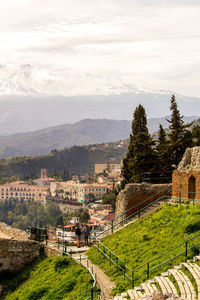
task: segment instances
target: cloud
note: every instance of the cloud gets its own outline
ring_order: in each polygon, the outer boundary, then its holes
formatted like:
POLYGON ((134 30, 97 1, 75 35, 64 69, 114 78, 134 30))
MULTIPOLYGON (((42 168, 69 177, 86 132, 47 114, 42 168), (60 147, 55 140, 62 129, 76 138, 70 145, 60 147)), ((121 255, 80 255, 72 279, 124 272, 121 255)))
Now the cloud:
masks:
POLYGON ((199 71, 194 67, 199 63, 200 41, 200 23, 199 12, 200 1, 190 0, 150 0, 84 0, 84 5, 82 0, 42 0, 7 0, 0 3, 1 18, 0 23, 0 39, 1 47, 0 52, 1 64, 19 64, 30 63, 39 67, 44 67, 51 71, 58 72, 59 77, 68 69, 78 81, 79 75, 90 74, 90 78, 99 78, 99 74, 104 77, 114 76, 119 79, 126 75, 127 82, 131 82, 135 78, 143 82, 149 87, 160 89, 174 89, 178 92, 187 94, 198 95, 200 91, 198 81, 199 71))

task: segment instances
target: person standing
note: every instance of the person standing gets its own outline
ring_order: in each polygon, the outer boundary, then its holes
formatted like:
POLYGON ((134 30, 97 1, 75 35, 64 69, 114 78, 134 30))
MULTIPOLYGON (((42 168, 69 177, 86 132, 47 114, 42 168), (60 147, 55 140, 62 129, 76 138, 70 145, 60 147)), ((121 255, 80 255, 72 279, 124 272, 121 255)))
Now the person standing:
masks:
POLYGON ((78 224, 75 231, 75 233, 77 237, 77 246, 79 249, 80 245, 81 235, 81 230, 78 224))
POLYGON ((89 232, 88 226, 86 225, 83 232, 84 236, 84 245, 87 246, 88 246, 88 242, 89 232))

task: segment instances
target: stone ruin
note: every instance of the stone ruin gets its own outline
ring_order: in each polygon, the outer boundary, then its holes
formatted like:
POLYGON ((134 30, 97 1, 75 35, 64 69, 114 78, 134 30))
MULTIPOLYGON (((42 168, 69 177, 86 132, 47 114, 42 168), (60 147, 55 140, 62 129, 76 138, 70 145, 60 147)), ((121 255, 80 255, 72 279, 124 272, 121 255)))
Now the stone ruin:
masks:
POLYGON ((187 148, 186 150, 181 161, 178 166, 177 170, 174 171, 172 177, 172 195, 173 199, 182 201, 183 200, 200 200, 200 147, 198 146, 199 147, 187 148))

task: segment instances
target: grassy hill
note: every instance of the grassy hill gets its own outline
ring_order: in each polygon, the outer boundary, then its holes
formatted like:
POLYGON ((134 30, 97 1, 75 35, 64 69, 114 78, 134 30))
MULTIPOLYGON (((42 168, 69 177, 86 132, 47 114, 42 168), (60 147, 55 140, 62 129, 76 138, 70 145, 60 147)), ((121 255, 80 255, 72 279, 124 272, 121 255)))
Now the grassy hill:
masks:
POLYGON ((117 142, 115 143, 110 143, 107 145, 102 144, 98 145, 92 145, 79 147, 75 146, 71 148, 58 151, 53 151, 49 154, 44 156, 40 156, 26 157, 23 156, 3 159, 0 159, 0 176, 26 175, 33 173, 39 176, 41 168, 48 168, 49 173, 54 172, 61 173, 67 171, 70 175, 75 174, 79 174, 79 175, 87 173, 92 175, 93 173, 95 163, 119 163, 124 156, 127 151, 127 145, 119 147, 117 142))
MULTIPOLYGON (((193 206, 187 205, 178 205, 163 204, 157 211, 139 219, 135 222, 121 230, 104 238, 101 242, 126 262, 126 265, 132 269, 135 269, 142 265, 143 265, 140 269, 136 270, 134 276, 137 277, 147 270, 146 262, 150 261, 171 249, 184 242, 186 237, 190 238, 199 234, 200 234, 200 223, 199 219, 200 213, 200 205, 193 206)), ((98 265, 115 281, 117 286, 116 291, 121 292, 126 288, 131 287, 131 283, 124 279, 123 272, 118 270, 114 264, 110 265, 109 260, 104 257, 94 246, 87 253, 90 260, 98 265)), ((181 247, 150 263, 150 269, 154 267, 185 250, 185 243, 181 247)), ((172 265, 184 260, 186 256, 182 255, 174 260, 163 265, 150 273, 150 277, 154 277, 155 275, 167 270, 172 265)), ((200 237, 189 242, 190 247, 200 242, 200 237)), ((195 252, 199 253, 199 246, 189 252, 190 257, 194 256, 195 252)), ((146 280, 146 276, 139 279, 136 284, 146 280)))
MULTIPOLYGON (((92 287, 93 281, 89 272, 83 267, 70 260, 69 258, 63 257, 52 257, 48 258, 40 258, 28 266, 24 266, 21 270, 13 273, 2 274, 0 283, 7 287, 2 298, 0 299, 11 300, 34 300, 41 299, 45 300, 62 299, 66 300, 92 287)), ((82 296, 75 298, 81 300, 82 296)))

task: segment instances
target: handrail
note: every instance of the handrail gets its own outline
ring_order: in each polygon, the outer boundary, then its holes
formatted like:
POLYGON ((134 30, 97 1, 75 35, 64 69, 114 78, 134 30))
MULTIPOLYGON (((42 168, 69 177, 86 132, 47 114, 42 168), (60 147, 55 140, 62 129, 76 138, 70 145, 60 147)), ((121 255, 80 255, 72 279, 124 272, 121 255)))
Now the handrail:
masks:
POLYGON ((111 250, 99 241, 99 244, 94 244, 94 245, 97 249, 99 251, 107 258, 113 263, 117 266, 118 270, 120 270, 124 273, 124 277, 128 278, 132 283, 132 284, 134 288, 135 281, 144 276, 147 275, 147 279, 149 279, 150 272, 151 272, 156 269, 170 261, 173 260, 179 256, 185 254, 187 259, 188 253, 188 251, 200 245, 200 242, 190 247, 188 247, 189 242, 195 239, 200 237, 200 234, 199 234, 195 236, 178 245, 177 246, 172 248, 166 252, 147 262, 141 265, 136 268, 131 268, 126 265, 124 260, 119 257, 111 250), (185 245, 185 250, 178 253, 172 257, 157 265, 152 268, 150 268, 150 263, 151 263, 173 251, 179 248, 184 245, 185 245), (147 266, 146 270, 143 273, 138 276, 134 277, 135 272, 142 268, 142 267, 147 266), (125 263, 124 264, 123 266, 119 265, 118 261, 120 260, 125 263), (128 270, 131 274, 131 278, 127 273, 126 275, 126 270, 128 270), (112 257, 112 253, 116 259, 116 262, 112 257), (102 250, 99 246, 101 244, 104 250, 102 250), (105 248, 109 253, 104 252, 105 248))
MULTIPOLYGON (((85 267, 90 273, 93 279, 93 283, 92 287, 70 298, 70 300, 73 299, 77 298, 81 295, 90 292, 91 294, 92 295, 88 298, 85 299, 94 299, 94 289, 96 285, 96 272, 93 266, 87 258, 81 256, 81 254, 73 249, 65 245, 58 243, 52 241, 47 239, 46 241, 46 245, 48 245, 48 243, 50 243, 58 246, 58 250, 60 247, 64 247, 63 248, 62 254, 65 255, 69 256, 72 259, 77 263, 79 263, 85 267), (72 253, 78 254, 78 257, 74 258, 72 255, 72 253), (83 260, 86 260, 86 264, 83 263, 83 260), (67 251, 69 248, 70 252, 67 251), (91 270, 90 268, 91 265, 91 270)), ((99 299, 100 300, 102 300, 102 293, 99 299)))
MULTIPOLYGON (((187 258, 188 252, 188 251, 194 248, 195 247, 200 245, 200 242, 196 244, 189 248, 188 247, 188 243, 199 237, 200 237, 200 234, 199 234, 172 248, 166 252, 147 262, 133 269, 127 266, 124 260, 116 255, 113 251, 104 245, 98 238, 99 234, 97 237, 96 235, 96 241, 99 243, 97 244, 96 245, 94 240, 94 245, 97 249, 99 251, 113 263, 117 266, 117 268, 124 272, 124 279, 125 277, 132 281, 133 287, 134 285, 136 280, 144 276, 145 275, 147 275, 148 280, 149 278, 149 273, 154 270, 172 260, 179 256, 184 254, 184 252, 187 258), (150 268, 150 263, 151 263, 173 251, 179 248, 184 245, 185 245, 185 250, 169 259, 156 266, 152 268, 150 268), (145 272, 141 274, 137 277, 134 277, 135 272, 145 266, 146 264, 147 268, 145 272), (119 265, 118 261, 120 260, 124 263, 123 267, 119 265), (132 273, 131 274, 131 278, 127 273, 126 275, 126 271, 127 270, 132 273), (114 255, 116 261, 112 259, 114 255), (102 246, 103 250, 99 247, 102 246), (109 255, 105 252, 108 251, 109 255)), ((149 204, 140 210, 141 211, 145 209, 151 205, 159 200, 160 200, 160 198, 149 204)), ((134 216, 132 215, 130 216, 129 216, 125 219, 121 221, 114 225, 117 225, 126 220, 130 217, 134 216)), ((109 227, 106 231, 110 230, 113 227, 109 227)), ((167 198, 164 196, 160 197, 163 198, 167 198)), ((137 212, 133 214, 137 214, 139 212, 137 212)))
POLYGON ((117 225, 118 225, 131 218, 138 214, 139 214, 147 208, 151 206, 153 204, 157 202, 163 200, 161 199, 166 199, 166 196, 162 195, 164 196, 162 196, 154 201, 150 203, 142 208, 141 208, 137 211, 130 215, 124 219, 114 224, 112 221, 112 225, 108 228, 103 231, 97 235, 93 237, 93 240, 97 240, 97 238, 106 232, 110 230, 111 230, 112 233, 114 229, 117 225))

